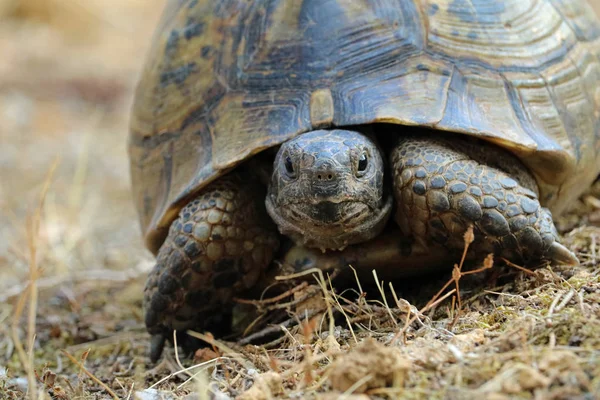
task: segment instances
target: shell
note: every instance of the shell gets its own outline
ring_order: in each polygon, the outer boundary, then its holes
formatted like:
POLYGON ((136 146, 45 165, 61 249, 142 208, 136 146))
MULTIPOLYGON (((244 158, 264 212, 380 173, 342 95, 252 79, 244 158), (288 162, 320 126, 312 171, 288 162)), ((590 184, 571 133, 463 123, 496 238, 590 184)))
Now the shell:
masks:
POLYGON ((600 170, 600 22, 584 0, 254 0, 170 0, 159 25, 136 91, 129 140, 130 165, 134 197, 148 248, 156 253, 171 223, 182 206, 205 185, 253 155, 309 130, 379 122, 421 126, 480 137, 512 150, 532 170, 540 187, 542 203, 558 214, 594 180, 600 170))

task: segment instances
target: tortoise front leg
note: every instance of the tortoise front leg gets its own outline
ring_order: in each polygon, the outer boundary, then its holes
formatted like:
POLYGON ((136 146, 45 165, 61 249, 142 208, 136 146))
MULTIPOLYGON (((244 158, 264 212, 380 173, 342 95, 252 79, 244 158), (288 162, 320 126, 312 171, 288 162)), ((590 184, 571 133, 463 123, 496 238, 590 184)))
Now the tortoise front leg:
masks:
POLYGON ((233 173, 212 183, 195 199, 185 206, 171 226, 167 237, 159 251, 156 264, 148 278, 144 294, 145 321, 148 332, 152 335, 150 358, 154 362, 160 357, 166 338, 170 337, 174 329, 178 331, 192 329, 229 329, 233 296, 253 287, 272 260, 274 252, 278 249, 278 236, 276 228, 266 213, 264 204, 265 192, 259 182, 243 178, 238 174, 233 173))
POLYGON ((469 225, 473 224, 476 240, 470 247, 476 257, 484 257, 489 253, 494 253, 515 262, 533 263, 546 260, 556 263, 579 263, 573 253, 560 244, 550 211, 539 204, 536 183, 526 168, 516 157, 501 149, 485 142, 476 142, 454 135, 450 137, 436 137, 424 134, 403 136, 391 153, 393 188, 398 207, 395 218, 403 233, 413 238, 422 246, 442 246, 451 251, 461 251, 464 245, 463 234, 469 225))

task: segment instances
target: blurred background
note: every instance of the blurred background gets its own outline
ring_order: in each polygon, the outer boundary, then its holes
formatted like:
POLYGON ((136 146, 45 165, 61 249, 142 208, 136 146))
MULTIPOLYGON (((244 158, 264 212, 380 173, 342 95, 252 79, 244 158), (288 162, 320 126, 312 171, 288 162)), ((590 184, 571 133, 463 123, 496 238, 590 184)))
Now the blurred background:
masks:
POLYGON ((38 205, 40 193, 53 164, 57 162, 44 207, 44 216, 36 245, 38 264, 43 267, 41 285, 52 286, 64 279, 71 279, 85 271, 87 277, 110 277, 110 271, 135 272, 135 268, 146 268, 150 258, 142 248, 137 219, 129 194, 129 174, 126 151, 129 112, 135 82, 165 0, 0 0, 0 293, 1 300, 18 293, 28 272, 29 259, 27 221, 38 205))

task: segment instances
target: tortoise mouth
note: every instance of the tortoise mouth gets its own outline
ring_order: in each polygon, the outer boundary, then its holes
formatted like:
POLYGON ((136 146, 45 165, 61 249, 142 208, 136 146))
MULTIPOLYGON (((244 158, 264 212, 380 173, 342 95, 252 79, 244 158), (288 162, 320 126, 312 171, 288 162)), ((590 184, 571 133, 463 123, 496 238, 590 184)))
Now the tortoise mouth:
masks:
POLYGON ((328 200, 324 201, 298 202, 282 207, 282 213, 297 224, 311 224, 321 227, 336 227, 350 229, 359 224, 371 214, 370 207, 363 202, 357 201, 340 201, 338 202, 328 200))
POLYGON ((374 209, 366 203, 354 200, 338 201, 323 200, 289 203, 284 206, 275 207, 267 195, 266 201, 267 211, 278 226, 281 233, 290 237, 297 243, 312 247, 320 248, 324 251, 328 249, 340 250, 351 244, 362 242, 373 238, 383 230, 391 213, 392 197, 390 194, 382 203, 382 208, 374 209))

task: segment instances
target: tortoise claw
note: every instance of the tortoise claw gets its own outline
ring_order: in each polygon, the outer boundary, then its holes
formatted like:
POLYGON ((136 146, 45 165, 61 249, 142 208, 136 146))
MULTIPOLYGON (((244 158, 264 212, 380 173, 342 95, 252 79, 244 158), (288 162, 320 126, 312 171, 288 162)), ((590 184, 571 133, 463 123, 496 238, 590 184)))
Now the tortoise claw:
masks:
POLYGON ((578 266, 580 263, 576 255, 567 248, 558 242, 553 242, 549 249, 548 248, 547 257, 551 260, 553 264, 562 265, 569 265, 578 266))
POLYGON ((152 363, 156 363, 162 354, 166 340, 166 335, 162 334, 153 334, 151 338, 150 347, 150 359, 152 363))

